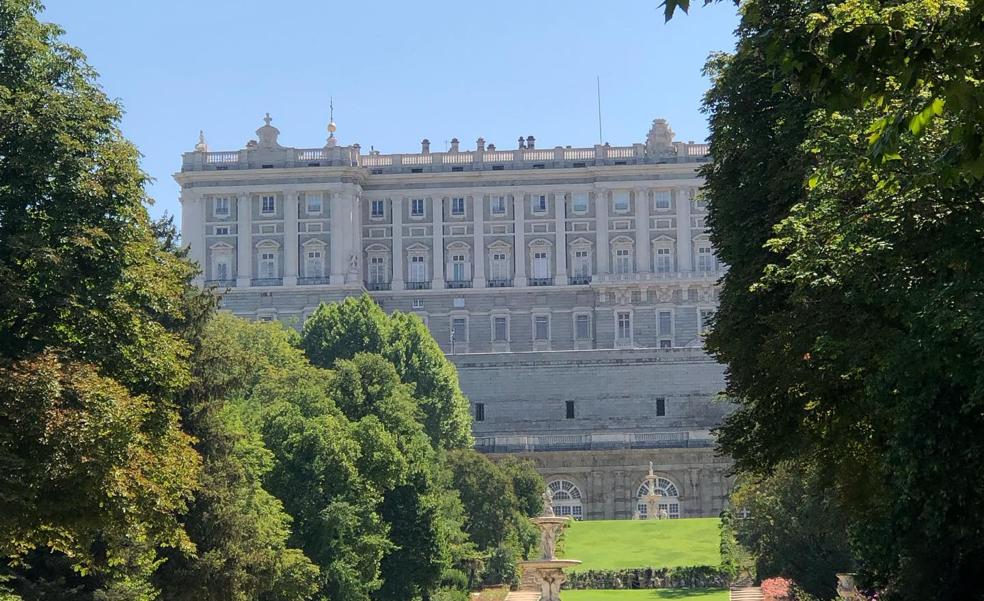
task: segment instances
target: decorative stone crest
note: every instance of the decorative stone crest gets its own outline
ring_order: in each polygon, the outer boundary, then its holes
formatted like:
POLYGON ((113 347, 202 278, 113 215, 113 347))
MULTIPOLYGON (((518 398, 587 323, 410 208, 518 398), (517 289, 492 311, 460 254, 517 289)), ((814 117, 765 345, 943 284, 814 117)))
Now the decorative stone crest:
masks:
POLYGON ((268 149, 277 149, 282 148, 277 141, 280 132, 277 128, 270 125, 272 119, 267 112, 264 118, 265 125, 256 130, 258 138, 258 147, 268 149))
POLYGON ((669 153, 672 148, 674 133, 665 119, 657 118, 653 122, 646 139, 646 147, 645 151, 647 155, 663 155, 669 153))

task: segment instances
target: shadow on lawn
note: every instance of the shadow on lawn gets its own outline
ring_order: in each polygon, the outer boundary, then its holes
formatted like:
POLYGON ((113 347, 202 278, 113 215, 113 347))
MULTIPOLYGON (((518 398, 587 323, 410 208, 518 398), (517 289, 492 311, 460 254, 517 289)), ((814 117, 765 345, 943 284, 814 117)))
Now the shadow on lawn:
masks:
POLYGON ((704 597, 709 597, 720 594, 721 589, 654 589, 650 598, 663 600, 670 599, 685 599, 689 600, 700 599, 704 597))

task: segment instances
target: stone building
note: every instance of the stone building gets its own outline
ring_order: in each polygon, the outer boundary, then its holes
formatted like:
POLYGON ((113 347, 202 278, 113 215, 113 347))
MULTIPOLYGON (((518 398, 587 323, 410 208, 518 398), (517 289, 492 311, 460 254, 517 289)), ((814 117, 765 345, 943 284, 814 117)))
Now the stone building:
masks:
POLYGON ((333 122, 324 148, 284 148, 269 116, 243 150, 210 152, 202 135, 194 151, 184 155, 180 174, 183 239, 203 270, 201 283, 221 290, 223 308, 251 319, 278 319, 297 327, 321 303, 368 291, 385 310, 416 312, 458 366, 463 389, 472 401, 478 448, 489 453, 524 453, 533 458, 553 489, 559 512, 587 518, 628 518, 646 510, 638 500, 655 481, 644 480, 653 461, 667 516, 717 515, 727 490, 729 461, 714 456, 709 432, 721 419, 722 368, 702 352, 701 336, 716 306, 721 270, 705 229, 706 207, 696 192, 701 183, 696 171, 706 159, 707 145, 677 142, 665 120, 655 119, 644 143, 614 146, 537 148, 534 136, 520 137, 515 149, 503 150, 480 138, 470 151, 453 138, 445 152, 432 152, 426 139, 416 154, 383 154, 337 143, 333 122))

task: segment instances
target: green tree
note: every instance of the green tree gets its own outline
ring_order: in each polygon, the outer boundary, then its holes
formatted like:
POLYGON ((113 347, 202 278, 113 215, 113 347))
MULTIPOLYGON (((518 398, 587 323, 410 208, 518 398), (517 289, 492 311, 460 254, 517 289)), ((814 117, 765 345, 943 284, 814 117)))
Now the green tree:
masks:
MULTIPOLYGON (((58 565, 100 574, 106 587, 100 594, 139 599, 153 596, 145 581, 155 564, 150 550, 157 546, 190 547, 178 520, 196 483, 199 462, 190 437, 181 431, 174 402, 189 380, 189 342, 210 306, 190 284, 195 269, 159 240, 145 210, 144 175, 138 167, 138 152, 119 132, 120 107, 106 98, 80 51, 60 41, 58 27, 38 22, 39 2, 33 0, 9 0, 0 6, 0 177, 0 392, 0 553, 15 563, 38 548, 70 559, 58 565)), ((21 593, 29 588, 30 567, 16 565, 12 582, 21 593)))
POLYGON ((822 483, 838 493, 861 572, 890 599, 981 599, 976 575, 984 566, 981 522, 970 518, 984 510, 984 487, 972 458, 984 451, 984 413, 979 379, 982 320, 980 250, 982 185, 972 152, 980 146, 981 122, 971 118, 983 95, 967 74, 980 71, 980 54, 964 50, 980 46, 980 3, 876 2, 758 2, 743 4, 737 53, 711 62, 714 85, 706 104, 711 117, 711 165, 706 171, 712 237, 724 261, 733 267, 724 280, 721 307, 707 345, 728 367, 728 395, 740 404, 720 432, 722 447, 745 473, 766 474, 787 460, 822 467, 822 483), (911 70, 896 71, 898 54, 920 47, 935 39, 943 52, 912 56, 911 70), (962 89, 966 97, 949 112, 950 91, 962 89))
POLYGON ((852 572, 852 562, 847 535, 847 524, 839 505, 839 499, 824 483, 814 467, 783 463, 769 476, 745 479, 731 495, 730 504, 747 512, 747 517, 730 521, 736 541, 755 556, 755 570, 759 579, 781 576, 791 579, 810 594, 820 599, 836 598, 836 572, 852 572))

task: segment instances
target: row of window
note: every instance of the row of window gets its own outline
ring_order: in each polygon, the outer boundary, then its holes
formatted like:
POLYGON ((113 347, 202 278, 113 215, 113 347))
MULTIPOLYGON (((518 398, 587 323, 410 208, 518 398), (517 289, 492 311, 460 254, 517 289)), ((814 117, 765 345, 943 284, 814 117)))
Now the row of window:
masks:
MULTIPOLYGON (((658 417, 662 417, 666 415, 666 401, 665 397, 658 397, 654 399, 653 408, 654 415, 658 417)), ((486 407, 484 402, 475 402, 473 415, 476 422, 483 422, 486 418, 486 407)), ((565 402, 565 419, 576 419, 576 408, 575 401, 570 400, 565 402)))
MULTIPOLYGON (((321 194, 317 193, 308 193, 304 194, 305 209, 308 215, 318 215, 322 213, 323 209, 323 199, 321 194)), ((229 217, 231 210, 229 197, 215 197, 213 200, 213 214, 217 217, 229 217)), ((262 195, 260 198, 260 213, 264 215, 274 215, 277 211, 277 198, 273 195, 262 195)))

